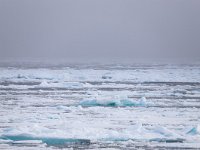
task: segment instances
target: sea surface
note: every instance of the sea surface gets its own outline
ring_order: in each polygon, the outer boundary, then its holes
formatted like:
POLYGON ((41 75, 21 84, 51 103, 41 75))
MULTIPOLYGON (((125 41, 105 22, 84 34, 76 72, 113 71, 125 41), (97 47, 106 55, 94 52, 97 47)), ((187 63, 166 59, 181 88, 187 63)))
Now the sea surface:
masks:
POLYGON ((200 64, 189 65, 155 64, 146 65, 142 64, 124 65, 119 64, 105 65, 96 64, 84 65, 59 65, 55 66, 47 65, 15 65, 1 65, 0 70, 0 149, 10 150, 43 149, 124 149, 130 150, 139 149, 200 149, 200 64))

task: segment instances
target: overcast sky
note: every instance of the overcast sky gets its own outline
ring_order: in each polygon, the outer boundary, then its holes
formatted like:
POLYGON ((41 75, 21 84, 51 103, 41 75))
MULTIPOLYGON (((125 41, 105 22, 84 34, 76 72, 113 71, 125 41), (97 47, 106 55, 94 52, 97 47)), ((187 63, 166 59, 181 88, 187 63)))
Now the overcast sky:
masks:
POLYGON ((49 58, 57 57, 66 59, 83 57, 87 56, 92 57, 126 57, 131 58, 147 56, 170 56, 175 55, 176 57, 185 56, 192 56, 200 57, 200 0, 0 0, 0 59, 15 58, 40 58, 44 57, 49 58))

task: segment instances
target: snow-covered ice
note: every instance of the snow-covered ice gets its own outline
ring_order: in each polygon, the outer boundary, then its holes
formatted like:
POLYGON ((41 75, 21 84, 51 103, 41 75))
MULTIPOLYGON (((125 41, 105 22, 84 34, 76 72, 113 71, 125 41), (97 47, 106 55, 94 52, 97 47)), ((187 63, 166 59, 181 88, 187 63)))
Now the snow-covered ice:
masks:
POLYGON ((89 149, 113 148, 114 149, 161 148, 165 149, 172 148, 193 148, 200 149, 200 68, 197 66, 153 66, 145 67, 141 65, 136 67, 118 67, 112 66, 103 68, 94 66, 89 68, 85 67, 50 68, 12 68, 0 67, 0 149, 45 149, 66 148, 89 149))

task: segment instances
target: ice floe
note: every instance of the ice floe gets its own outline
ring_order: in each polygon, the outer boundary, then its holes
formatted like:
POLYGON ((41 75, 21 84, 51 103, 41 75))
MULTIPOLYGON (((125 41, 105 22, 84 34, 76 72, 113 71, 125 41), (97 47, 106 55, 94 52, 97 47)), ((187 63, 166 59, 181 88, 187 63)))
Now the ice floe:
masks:
POLYGON ((187 133, 182 132, 180 134, 165 127, 157 125, 151 128, 149 128, 144 125, 140 123, 137 123, 137 124, 130 126, 127 128, 118 130, 100 129, 87 127, 86 129, 82 128, 79 129, 69 128, 64 127, 61 131, 61 129, 54 130, 41 128, 39 126, 37 127, 40 132, 31 131, 31 129, 29 133, 23 133, 23 131, 19 132, 20 131, 16 129, 7 131, 0 135, 0 143, 7 143, 33 141, 30 143, 41 141, 46 144, 50 146, 61 146, 69 144, 90 144, 91 142, 98 141, 114 141, 112 142, 121 141, 127 141, 131 140, 138 141, 148 141, 152 142, 154 141, 158 142, 175 143, 181 143, 188 140, 189 143, 191 137, 189 136, 188 138, 187 133))
POLYGON ((200 125, 199 124, 195 127, 194 127, 187 132, 187 134, 194 135, 200 135, 200 125))
POLYGON ((14 141, 16 144, 16 142, 20 143, 18 142, 23 142, 24 144, 24 142, 28 143, 29 142, 33 143, 34 141, 34 143, 39 141, 39 142, 41 141, 49 146, 62 146, 68 144, 90 144, 90 140, 86 139, 69 139, 61 138, 45 137, 35 137, 31 135, 21 134, 19 135, 2 135, 0 138, 0 139, 4 140, 8 140, 8 142, 14 141))
POLYGON ((86 107, 102 106, 107 107, 124 107, 128 106, 143 107, 149 106, 153 103, 147 102, 145 97, 143 97, 139 100, 125 99, 106 100, 99 99, 93 100, 84 100, 80 101, 79 105, 86 107))

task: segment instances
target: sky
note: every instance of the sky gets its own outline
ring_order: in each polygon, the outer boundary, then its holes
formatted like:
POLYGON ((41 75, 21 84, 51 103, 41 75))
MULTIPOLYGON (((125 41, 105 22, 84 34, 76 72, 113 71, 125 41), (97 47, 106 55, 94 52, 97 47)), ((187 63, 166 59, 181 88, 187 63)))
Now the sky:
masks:
POLYGON ((79 59, 83 58, 87 59, 108 58, 125 58, 123 59, 170 57, 180 58, 185 57, 195 57, 200 58, 200 0, 0 0, 0 59, 16 58, 21 60, 26 59, 32 59, 36 58, 41 59, 47 58, 48 59, 56 58, 69 59, 79 59))

